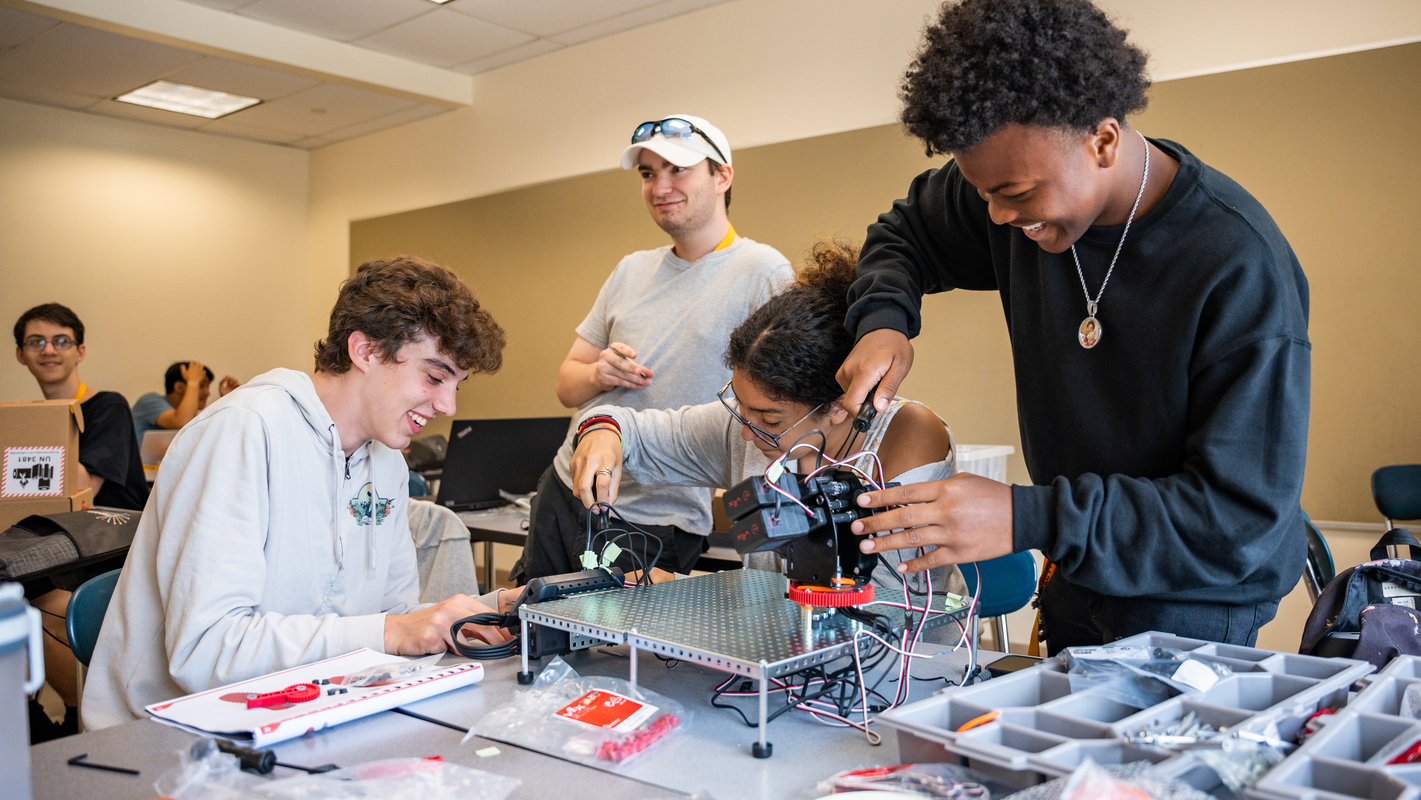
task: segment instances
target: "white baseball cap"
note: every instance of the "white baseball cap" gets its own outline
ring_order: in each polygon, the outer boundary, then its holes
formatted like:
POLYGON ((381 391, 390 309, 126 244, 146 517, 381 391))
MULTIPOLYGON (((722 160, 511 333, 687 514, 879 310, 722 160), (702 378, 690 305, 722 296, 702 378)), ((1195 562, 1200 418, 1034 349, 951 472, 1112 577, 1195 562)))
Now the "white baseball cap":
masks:
POLYGON ((679 136, 666 137, 660 128, 656 129, 649 139, 629 145, 621 155, 621 167, 628 170, 635 168, 639 151, 645 149, 652 151, 673 164, 683 168, 692 166, 708 158, 731 167, 731 151, 725 135, 716 127, 702 118, 683 114, 675 114, 647 124, 657 124, 671 119, 688 121, 694 128, 685 139, 679 136))

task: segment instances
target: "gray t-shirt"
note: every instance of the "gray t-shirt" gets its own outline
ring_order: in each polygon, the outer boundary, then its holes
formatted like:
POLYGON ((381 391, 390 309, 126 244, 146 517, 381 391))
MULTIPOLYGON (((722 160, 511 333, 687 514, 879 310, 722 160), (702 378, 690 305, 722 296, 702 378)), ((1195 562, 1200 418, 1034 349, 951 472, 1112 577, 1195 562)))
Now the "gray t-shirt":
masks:
MULTIPOLYGON (((635 409, 664 409, 715 401, 715 395, 731 377, 721 360, 732 331, 754 310, 794 279, 794 272, 787 259, 772 247, 745 238, 690 263, 672 254, 670 245, 625 256, 606 281, 586 319, 576 329, 577 334, 600 349, 620 341, 636 349, 638 362, 654 372, 650 386, 640 389, 615 388, 584 402, 555 461, 556 472, 565 485, 571 485, 572 440, 576 419, 593 406, 612 405, 635 409)), ((704 534, 712 529, 709 491, 698 488, 666 486, 642 487, 624 476, 616 509, 634 524, 673 525, 687 531, 704 534)))

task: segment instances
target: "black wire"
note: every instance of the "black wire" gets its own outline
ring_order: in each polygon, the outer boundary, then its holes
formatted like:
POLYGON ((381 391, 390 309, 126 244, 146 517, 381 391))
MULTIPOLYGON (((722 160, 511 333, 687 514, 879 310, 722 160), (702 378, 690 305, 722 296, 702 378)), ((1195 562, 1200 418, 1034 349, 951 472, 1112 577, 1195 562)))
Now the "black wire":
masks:
POLYGON ((513 614, 491 613, 483 613, 459 619, 451 625, 450 636, 454 643, 454 649, 462 657, 479 660, 495 660, 520 654, 520 638, 516 636, 508 641, 498 645, 478 646, 464 644, 459 641, 458 634, 465 625, 478 625, 498 627, 509 627, 517 621, 513 614))
POLYGON ((827 436, 821 429, 813 429, 797 438, 789 447, 784 450, 786 454, 792 452, 795 446, 808 437, 818 435, 821 440, 821 446, 817 452, 816 456, 815 469, 818 469, 822 464, 822 460, 827 449, 827 436))
POLYGON ((837 453, 834 459, 836 461, 842 461, 845 456, 852 451, 852 446, 859 436, 860 431, 856 427, 851 429, 850 435, 837 453))

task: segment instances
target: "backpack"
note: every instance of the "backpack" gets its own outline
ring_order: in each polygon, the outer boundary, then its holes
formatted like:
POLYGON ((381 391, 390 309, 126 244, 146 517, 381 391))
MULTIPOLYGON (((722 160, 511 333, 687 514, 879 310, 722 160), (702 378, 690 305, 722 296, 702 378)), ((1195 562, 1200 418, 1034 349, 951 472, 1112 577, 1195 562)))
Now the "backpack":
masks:
POLYGON ((1369 552, 1373 560, 1341 572, 1322 592, 1306 622, 1299 652, 1306 655, 1353 658, 1370 662, 1379 669, 1398 655, 1421 655, 1421 611, 1416 607, 1421 600, 1421 561, 1415 560, 1420 544, 1406 529, 1389 530, 1369 552), (1412 558, 1387 558, 1386 547, 1408 545, 1412 558))

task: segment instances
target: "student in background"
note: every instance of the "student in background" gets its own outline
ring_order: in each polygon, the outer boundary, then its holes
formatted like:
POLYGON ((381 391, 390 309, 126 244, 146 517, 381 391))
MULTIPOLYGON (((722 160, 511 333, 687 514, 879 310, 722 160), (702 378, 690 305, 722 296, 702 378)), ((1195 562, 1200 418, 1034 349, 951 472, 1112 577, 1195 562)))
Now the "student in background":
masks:
MULTIPOLYGON (((72 310, 56 302, 30 308, 15 322, 16 359, 33 374, 46 400, 79 399, 85 425, 80 433, 76 484, 79 490, 93 489, 95 506, 142 510, 148 493, 127 400, 115 391, 93 391, 79 378, 78 367, 85 357, 84 324, 72 310)), ((56 587, 48 578, 25 583, 26 597, 44 613, 46 676, 67 707, 64 723, 52 724, 37 703, 31 700, 30 713, 32 743, 78 732, 76 663, 66 641, 65 616, 71 592, 56 587)))
MULTIPOLYGON (((151 392, 144 395, 135 402, 132 409, 136 437, 141 446, 144 435, 151 430, 176 430, 184 426, 206 407, 214 374, 199 361, 175 362, 166 371, 164 380, 165 394, 151 392)), ((224 377, 219 385, 219 397, 224 397, 241 384, 231 375, 224 377)))

